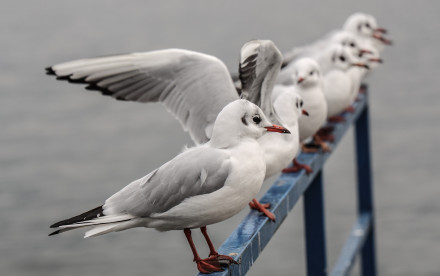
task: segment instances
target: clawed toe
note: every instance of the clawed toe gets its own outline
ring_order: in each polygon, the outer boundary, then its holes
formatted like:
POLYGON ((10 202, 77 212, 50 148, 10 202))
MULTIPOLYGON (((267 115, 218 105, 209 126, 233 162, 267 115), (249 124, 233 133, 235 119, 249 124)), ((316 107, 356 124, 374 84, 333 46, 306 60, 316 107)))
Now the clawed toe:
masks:
MULTIPOLYGON (((249 205, 251 209, 259 210, 258 209, 258 208, 253 202, 249 202, 249 205)), ((265 209, 269 209, 271 206, 271 204, 269 203, 260 203, 262 207, 267 208, 265 209)))
POLYGON ((312 168, 308 165, 299 163, 295 158, 293 161, 293 167, 286 168, 281 171, 284 173, 294 173, 298 172, 303 169, 304 169, 307 175, 308 175, 313 172, 312 168))
POLYGON ((223 266, 227 266, 232 263, 233 264, 239 264, 234 259, 229 256, 225 255, 221 255, 217 254, 218 255, 213 255, 205 259, 201 259, 196 261, 198 270, 202 273, 208 274, 214 272, 223 271, 222 265, 223 266))
POLYGON ((260 203, 254 198, 249 204, 251 208, 261 212, 270 219, 270 220, 275 221, 275 215, 266 208, 270 208, 270 204, 268 203, 262 204, 260 203))

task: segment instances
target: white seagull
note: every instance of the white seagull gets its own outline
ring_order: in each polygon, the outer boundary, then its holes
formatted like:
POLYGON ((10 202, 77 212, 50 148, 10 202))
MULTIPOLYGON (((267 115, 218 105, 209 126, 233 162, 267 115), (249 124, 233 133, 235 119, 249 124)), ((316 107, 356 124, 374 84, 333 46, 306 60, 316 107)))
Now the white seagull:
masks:
MULTIPOLYGON (((48 68, 48 72, 71 82, 80 82, 90 84, 87 88, 101 91, 105 95, 109 95, 117 99, 142 102, 151 102, 160 101, 181 123, 184 129, 188 131, 196 144, 207 142, 211 137, 213 122, 220 110, 227 104, 239 98, 226 67, 221 61, 214 57, 186 50, 171 49, 158 51, 79 60, 59 64, 48 68)), ((266 178, 279 172, 288 165, 298 150, 298 141, 297 122, 291 118, 299 118, 293 109, 289 114, 281 116, 272 104, 271 95, 282 61, 282 55, 271 40, 254 40, 245 44, 241 49, 240 68, 240 79, 242 83, 242 97, 246 98, 260 107, 270 120, 277 124, 281 124, 291 131, 292 135, 267 135, 259 140, 264 152, 266 161, 266 178)), ((251 206, 265 213, 270 219, 275 220, 274 215, 267 210, 254 199, 251 206)))
POLYGON ((334 43, 349 47, 354 55, 372 54, 370 48, 373 47, 380 51, 384 45, 391 45, 392 41, 384 37, 383 34, 387 33, 387 30, 378 26, 376 19, 371 15, 360 13, 355 13, 347 18, 341 29, 332 30, 322 37, 307 45, 294 47, 294 48, 284 54, 283 68, 297 59, 303 57, 313 57, 329 45, 334 43))
POLYGON ((319 64, 313 58, 301 58, 282 71, 278 80, 280 84, 285 85, 292 86, 295 92, 299 94, 304 101, 304 109, 311 114, 309 116, 299 118, 299 129, 300 141, 303 141, 315 134, 324 123, 327 115, 327 106, 323 90, 322 76, 320 70, 319 64))
POLYGON ((347 19, 343 25, 342 29, 346 31, 350 32, 354 34, 358 37, 366 42, 370 43, 379 51, 383 49, 384 45, 392 45, 392 41, 382 35, 387 33, 386 29, 378 26, 377 21, 372 15, 367 14, 358 12, 351 15, 347 19))
POLYGON ((343 117, 337 116, 352 104, 352 90, 353 82, 350 73, 352 71, 359 72, 358 67, 362 67, 364 72, 369 68, 366 64, 359 62, 353 58, 348 48, 337 44, 333 44, 326 48, 317 59, 320 64, 325 64, 325 69, 323 75, 323 89, 327 105, 327 120, 334 122, 339 122, 343 121, 343 117))
MULTIPOLYGON (((285 53, 284 52, 283 68, 297 59, 304 57, 310 57, 315 58, 330 45, 337 44, 341 46, 347 47, 351 51, 353 55, 362 55, 371 53, 371 51, 364 48, 362 45, 361 39, 354 34, 350 32, 342 30, 336 30, 338 31, 333 31, 326 35, 324 37, 304 46, 295 47, 291 50, 285 53)), ((323 68, 320 69, 323 71, 323 68)))
MULTIPOLYGON (((300 142, 306 142, 307 139, 313 136, 314 140, 321 146, 324 151, 330 151, 330 148, 317 136, 314 134, 319 130, 326 120, 327 116, 327 105, 323 90, 323 83, 319 65, 313 58, 300 58, 287 67, 281 72, 277 81, 278 83, 275 89, 282 89, 289 90, 300 95, 304 102, 303 108, 308 112, 310 116, 303 116, 298 119, 299 131, 299 138, 300 142), (284 88, 277 88, 278 85, 285 86, 284 88)), ((297 171, 298 168, 304 168, 308 174, 311 172, 310 167, 299 164, 294 158, 294 170, 283 170, 283 172, 297 171)), ((303 151, 309 152, 312 151, 317 151, 303 147, 303 151)), ((281 95, 281 93, 277 93, 276 95, 281 95)))
POLYGON ((55 223, 50 227, 59 229, 49 235, 89 226, 94 227, 85 233, 85 238, 137 227, 153 228, 160 231, 183 230, 192 250, 199 272, 206 273, 222 270, 221 264, 237 263, 230 257, 218 254, 208 236, 205 226, 228 219, 242 210, 259 191, 264 179, 266 166, 263 152, 256 139, 266 136, 266 132, 274 132, 289 133, 285 128, 271 124, 260 108, 244 99, 231 102, 219 113, 214 125, 210 142, 188 149, 149 174, 132 182, 106 200, 103 205, 71 218, 55 223), (210 249, 210 256, 204 260, 200 258, 191 237, 192 228, 200 228, 210 249))

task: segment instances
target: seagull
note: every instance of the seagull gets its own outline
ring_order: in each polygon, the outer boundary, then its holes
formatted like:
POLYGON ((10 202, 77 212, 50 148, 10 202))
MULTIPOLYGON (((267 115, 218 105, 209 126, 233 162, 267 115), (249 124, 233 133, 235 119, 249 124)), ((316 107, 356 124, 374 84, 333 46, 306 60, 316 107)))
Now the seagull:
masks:
MULTIPOLYGON (((277 81, 278 85, 285 86, 290 90, 298 94, 302 97, 304 103, 303 107, 311 116, 302 116, 298 119, 299 131, 299 141, 304 142, 313 136, 314 140, 321 146, 324 151, 330 151, 330 148, 315 134, 326 121, 327 113, 327 105, 323 91, 323 83, 319 65, 313 58, 300 58, 283 70, 280 74, 277 81)), ((308 174, 311 172, 311 168, 300 164, 294 158, 295 172, 297 168, 304 168, 308 174)), ((305 147, 303 147, 303 151, 307 152, 316 151, 305 147)), ((291 172, 291 170, 283 170, 283 172, 291 172)))
POLYGON ((372 15, 367 14, 358 12, 351 15, 347 19, 343 25, 342 29, 346 31, 351 32, 361 39, 370 43, 378 50, 382 50, 384 45, 392 45, 392 41, 382 35, 387 33, 386 29, 378 26, 377 21, 372 15))
MULTIPOLYGON (((298 119, 303 115, 309 116, 309 113, 303 108, 304 102, 301 96, 296 92, 292 86, 277 85, 274 87, 272 99, 274 107, 280 115, 280 117, 291 118, 286 120, 286 125, 295 125, 290 130, 292 135, 296 133, 294 147, 295 145, 295 154, 293 160, 294 167, 285 168, 287 164, 282 171, 284 173, 291 173, 301 171, 299 170, 304 169, 308 174, 312 172, 311 167, 307 165, 301 164, 296 160, 296 157, 299 153, 299 136, 297 135, 299 132, 299 128, 298 119), (292 111, 296 111, 293 114, 292 111)), ((289 163, 292 158, 290 157, 289 163)))
MULTIPOLYGON (((120 100, 144 102, 161 102, 177 118, 196 144, 200 144, 209 141, 211 137, 213 122, 220 110, 229 103, 239 98, 227 69, 223 62, 212 56, 186 50, 175 49, 78 60, 64 63, 47 68, 49 74, 56 75, 59 79, 88 84, 87 89, 96 90, 120 100)), ((280 116, 271 101, 271 95, 282 61, 282 55, 271 40, 251 40, 241 48, 239 71, 242 86, 241 96, 260 106, 269 119, 275 123, 285 126, 293 134, 281 136, 269 134, 259 140, 264 152, 266 163, 266 178, 274 175, 287 166, 298 151, 298 133, 295 129, 297 123, 291 118, 297 118, 293 109, 288 115, 280 116)), ((276 217, 254 198, 250 206, 262 212, 274 221, 276 217)))
POLYGON ((304 103, 304 109, 310 112, 310 116, 307 116, 299 118, 299 127, 300 141, 303 141, 312 136, 322 126, 325 121, 327 113, 327 105, 324 96, 322 78, 319 65, 313 58, 301 58, 280 73, 279 82, 284 85, 289 85, 294 87, 294 91, 303 97, 304 103))
POLYGON ((210 141, 206 143, 186 150, 155 170, 143 177, 132 182, 111 196, 100 206, 76 216, 53 224, 50 228, 59 228, 52 235, 75 229, 89 226, 94 227, 86 232, 85 238, 137 227, 153 228, 159 231, 183 230, 191 248, 199 271, 203 273, 222 271, 221 264, 237 263, 231 257, 217 253, 207 233, 206 226, 226 220, 241 211, 259 191, 264 179, 266 167, 263 151, 256 139, 263 137, 269 132, 290 133, 286 128, 271 124, 259 107, 244 99, 239 99, 228 104, 220 112, 214 124, 210 141), (192 240, 190 229, 200 228, 210 249, 209 258, 201 259, 192 240))
POLYGON ((337 30, 329 33, 322 38, 315 41, 305 46, 295 47, 291 51, 284 53, 283 68, 289 64, 302 57, 310 57, 315 58, 330 45, 337 44, 346 47, 351 50, 353 55, 362 55, 371 53, 370 50, 365 49, 361 44, 361 39, 351 32, 346 31, 342 30, 337 30))
POLYGON ((382 35, 387 33, 387 30, 378 26, 376 19, 371 15, 360 13, 355 13, 347 18, 341 29, 336 29, 328 32, 327 34, 311 43, 303 46, 297 46, 285 53, 282 67, 285 67, 301 57, 313 57, 328 46, 334 43, 351 48, 353 55, 371 54, 371 46, 378 50, 382 50, 383 46, 392 44, 391 40, 387 39, 382 35))
POLYGON ((353 82, 350 73, 351 71, 360 72, 357 68, 363 68, 362 72, 369 68, 369 66, 354 59, 349 49, 338 44, 334 44, 327 47, 317 58, 319 64, 323 64, 325 69, 323 75, 323 89, 327 105, 327 119, 332 122, 339 122, 343 121, 343 117, 337 116, 346 109, 352 102, 351 98, 353 82))

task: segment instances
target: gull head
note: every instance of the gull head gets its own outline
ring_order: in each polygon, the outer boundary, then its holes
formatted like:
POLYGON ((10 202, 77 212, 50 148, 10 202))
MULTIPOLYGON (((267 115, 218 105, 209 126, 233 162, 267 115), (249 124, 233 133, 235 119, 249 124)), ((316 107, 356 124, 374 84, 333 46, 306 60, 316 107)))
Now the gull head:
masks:
POLYGON ((325 59, 330 60, 331 68, 334 69, 338 69, 344 71, 348 70, 352 66, 350 65, 354 62, 353 57, 353 55, 351 55, 349 49, 345 47, 338 45, 331 45, 327 50, 325 54, 325 59))
POLYGON ((343 26, 343 29, 347 31, 352 32, 361 36, 366 36, 371 37, 375 31, 377 27, 377 23, 374 17, 368 15, 363 13, 355 13, 348 17, 343 26))
POLYGON ((321 74, 320 67, 314 59, 310 58, 301 58, 296 61, 293 66, 294 71, 294 75, 292 76, 294 80, 295 85, 303 87, 308 87, 321 84, 321 74))
POLYGON ((344 47, 346 47, 350 50, 353 55, 362 55, 370 53, 371 52, 365 49, 361 46, 362 44, 359 38, 354 34, 350 32, 346 31, 340 31, 333 35, 330 43, 335 44, 339 44, 344 47))
POLYGON ((304 102, 301 96, 297 93, 292 91, 293 98, 295 105, 294 109, 295 111, 295 118, 299 118, 302 116, 309 116, 309 115, 308 111, 303 108, 304 102))
POLYGON ((332 70, 337 70, 346 71, 354 66, 357 67, 362 67, 368 69, 369 67, 358 56, 353 54, 350 48, 342 46, 338 44, 333 44, 328 46, 318 58, 318 59, 322 65, 322 70, 326 73, 332 70))
POLYGON ((217 145, 226 146, 230 146, 245 138, 250 138, 257 139, 264 135, 266 132, 290 133, 286 128, 272 124, 266 117, 261 109, 253 103, 243 99, 239 99, 232 102, 225 106, 218 115, 214 125, 213 132, 211 139, 211 142, 217 145))
POLYGON ((343 26, 343 30, 347 31, 352 32, 360 36, 375 40, 376 41, 383 44, 389 45, 393 42, 382 35, 387 33, 387 30, 385 28, 379 27, 377 21, 374 16, 368 14, 360 13, 355 13, 348 17, 343 26))

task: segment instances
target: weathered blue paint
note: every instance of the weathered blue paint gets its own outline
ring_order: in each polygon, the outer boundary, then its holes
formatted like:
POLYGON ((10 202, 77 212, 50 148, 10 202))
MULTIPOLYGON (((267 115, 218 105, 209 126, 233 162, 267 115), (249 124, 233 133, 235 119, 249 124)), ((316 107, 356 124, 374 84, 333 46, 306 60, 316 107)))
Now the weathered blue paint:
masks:
MULTIPOLYGON (((218 249, 219 253, 231 256, 241 264, 231 266, 223 271, 210 274, 214 276, 221 275, 245 275, 268 243, 289 212, 304 194, 304 204, 306 235, 307 261, 308 275, 327 275, 324 215, 324 208, 322 178, 322 170, 325 163, 330 154, 319 153, 311 154, 302 153, 298 157, 299 162, 312 166, 313 173, 307 176, 304 171, 293 174, 282 174, 262 197, 259 202, 271 203, 271 210, 276 216, 276 222, 271 221, 256 211, 251 211, 234 231, 218 249)), ((337 273, 341 264, 351 263, 345 271, 349 271, 351 264, 360 248, 365 244, 362 250, 363 256, 362 260, 364 275, 375 275, 374 242, 374 225, 372 207, 371 171, 369 157, 367 95, 360 95, 360 100, 354 104, 355 112, 344 114, 346 123, 334 124, 334 132, 335 142, 329 145, 334 149, 351 125, 357 121, 356 126, 358 169, 358 186, 359 212, 360 216, 354 227, 365 227, 365 236, 357 237, 352 233, 348 240, 332 275, 346 275, 337 273)))

